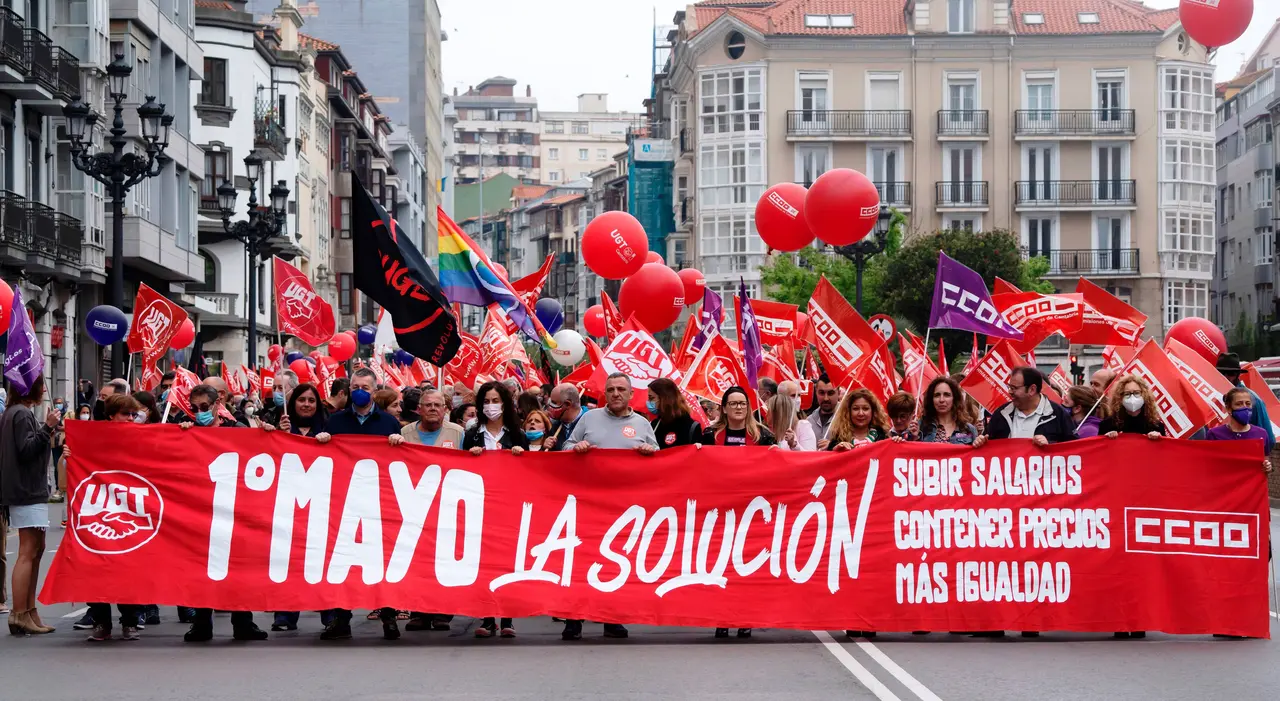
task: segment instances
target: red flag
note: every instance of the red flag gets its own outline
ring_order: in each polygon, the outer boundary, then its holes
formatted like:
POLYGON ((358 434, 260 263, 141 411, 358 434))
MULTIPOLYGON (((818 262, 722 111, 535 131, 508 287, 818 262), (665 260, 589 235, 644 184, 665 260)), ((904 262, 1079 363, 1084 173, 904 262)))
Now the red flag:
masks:
POLYGON ((273 370, 264 368, 260 372, 262 387, 262 393, 265 394, 273 390, 274 386, 274 379, 276 372, 273 370))
POLYGON ((1026 362, 1013 350, 1010 340, 1001 340, 974 364, 970 363, 971 372, 961 383, 962 389, 992 413, 1011 400, 1007 389, 1009 376, 1014 368, 1023 366, 1026 362))
POLYGON ((618 309, 606 292, 601 290, 601 304, 603 309, 606 328, 606 332, 607 340, 612 341, 622 329, 624 325, 624 321, 618 309))
POLYGON ((1061 395, 1065 395, 1068 391, 1072 384, 1068 370, 1065 361, 1059 363, 1046 379, 1050 385, 1061 395))
POLYGON ((899 344, 902 356, 904 373, 903 384, 904 390, 918 399, 930 382, 941 374, 923 349, 922 341, 906 330, 899 333, 899 344))
POLYGON ((457 354, 446 364, 445 369, 454 382, 460 381, 469 386, 478 370, 479 366, 483 359, 483 353, 478 338, 466 332, 460 331, 461 342, 457 354))
POLYGON ((876 350, 883 340, 857 312, 823 276, 819 281, 808 305, 810 320, 814 327, 819 354, 830 378, 838 386, 849 387, 856 383, 855 369, 864 356, 876 350))
POLYGON ((1132 360, 1136 352, 1134 347, 1126 346, 1107 346, 1102 353, 1102 358, 1104 362, 1103 369, 1118 373, 1122 370, 1127 363, 1132 360))
POLYGON ((939 338, 938 341, 938 361, 936 365, 938 368, 941 375, 950 377, 948 365, 945 353, 943 339, 939 338))
POLYGON ((699 398, 719 403, 725 391, 736 385, 745 389, 752 407, 759 407, 759 401, 754 388, 751 387, 741 363, 721 335, 716 335, 703 345, 695 357, 680 385, 681 389, 699 398))
POLYGON ((1215 411, 1184 378, 1178 368, 1165 352, 1152 340, 1147 340, 1138 350, 1133 359, 1126 364, 1119 375, 1135 374, 1146 382, 1155 398, 1156 406, 1169 436, 1176 438, 1184 438, 1199 430, 1215 417, 1215 411))
POLYGON ((963 378, 967 378, 975 366, 980 357, 980 352, 977 335, 975 332, 973 335, 973 343, 970 355, 961 373, 963 378))
POLYGON ((391 377, 388 373, 381 353, 375 352, 369 360, 368 366, 375 374, 378 384, 385 386, 390 385, 392 381, 391 377))
POLYGON ((889 340, 882 340, 878 348, 874 351, 864 356, 855 370, 855 377, 858 385, 871 391, 879 400, 882 406, 886 405, 889 399, 897 390, 895 365, 893 357, 889 350, 889 340))
POLYGON ((261 379, 259 375, 252 370, 242 364, 241 369, 247 380, 250 392, 255 393, 261 396, 261 379))
POLYGON ((1255 393, 1263 402, 1266 407, 1272 422, 1272 433, 1280 438, 1280 426, 1275 423, 1276 418, 1280 416, 1280 402, 1275 395, 1257 369, 1252 363, 1247 363, 1242 366, 1242 380, 1244 385, 1255 393))
POLYGON ((1082 295, 1084 304, 1081 330, 1070 335, 1070 342, 1077 344, 1136 346, 1141 340, 1141 334, 1148 317, 1132 306, 1081 276, 1077 283, 1076 292, 1082 295))
POLYGON ((1223 400, 1223 396, 1235 386, 1219 372, 1214 365, 1184 344, 1174 339, 1166 339, 1165 350, 1170 359, 1179 370, 1188 383, 1205 401, 1215 411, 1216 419, 1210 422, 1211 427, 1225 422, 1230 410, 1223 400))
POLYGON ((591 379, 596 367, 590 364, 585 364, 564 377, 561 382, 574 385, 579 391, 580 396, 586 394, 587 384, 591 379))
MULTIPOLYGON (((757 322, 761 343, 765 345, 777 345, 785 339, 793 338, 798 330, 796 324, 798 308, 794 305, 751 298, 750 303, 757 322)), ((740 309, 739 295, 734 295, 734 303, 735 315, 740 309)))
POLYGON ((294 335, 313 346, 322 345, 334 336, 337 327, 332 306, 318 295, 307 278, 301 271, 278 257, 274 257, 274 280, 278 325, 282 332, 294 335))
POLYGON ((803 397, 801 406, 809 406, 812 402, 815 383, 811 380, 803 378, 796 363, 793 341, 789 339, 762 354, 764 362, 760 371, 760 377, 767 377, 779 383, 789 381, 797 383, 800 393, 803 397))
POLYGON ((140 283, 133 310, 133 320, 126 341, 130 353, 142 352, 142 369, 140 383, 143 389, 149 391, 159 386, 162 376, 157 367, 157 361, 167 353, 173 336, 188 317, 184 310, 144 283, 140 283))
POLYGON ((549 254, 537 271, 510 283, 512 289, 519 295, 526 306, 533 310, 550 275, 554 254, 549 254))
MULTIPOLYGON (((635 318, 629 318, 617 335, 596 361, 589 345, 589 353, 593 355, 592 374, 586 386, 587 393, 603 400, 605 382, 608 375, 614 372, 624 372, 631 380, 633 389, 632 408, 642 412, 646 409, 648 384, 659 377, 668 377, 679 386, 683 377, 667 353, 652 335, 635 318)), ((705 425, 707 420, 696 398, 685 391, 685 397, 696 420, 705 425)))
POLYGON ((1014 341, 1014 350, 1019 353, 1031 351, 1052 334, 1061 333, 1069 337, 1079 331, 1083 322, 1083 296, 1079 294, 1064 294, 1044 295, 1033 292, 994 294, 992 300, 996 308, 1012 326, 1024 333, 1022 341, 1014 341))
POLYGON ((993 294, 1004 294, 1019 293, 1022 291, 1019 288, 1004 280, 999 277, 995 277, 994 284, 993 294))
MULTIPOLYGON (((808 345, 817 346, 817 341, 812 322, 806 313, 806 318, 801 322, 797 323, 796 343, 801 347, 808 345)), ((797 312, 797 320, 799 320, 799 312, 797 312)))
POLYGON ((191 409, 189 398, 192 388, 200 384, 200 378, 192 372, 181 366, 174 366, 175 377, 169 395, 169 401, 180 409, 189 417, 194 417, 194 413, 191 409))
POLYGON ((228 363, 221 363, 221 376, 228 387, 229 395, 236 395, 244 392, 238 373, 228 371, 228 363))
POLYGON ((518 335, 505 324, 506 315, 495 305, 490 305, 478 344, 481 354, 481 361, 477 371, 484 374, 493 374, 499 365, 513 361, 529 364, 528 358, 518 335))
POLYGON ((806 348, 806 352, 804 364, 805 377, 810 380, 817 381, 821 375, 821 372, 814 354, 814 348, 806 348))
POLYGON ((674 350, 672 355, 673 359, 679 369, 684 370, 692 362, 695 352, 692 348, 693 342, 696 338, 700 327, 698 321, 701 311, 700 305, 698 311, 690 315, 686 321, 684 333, 674 350))

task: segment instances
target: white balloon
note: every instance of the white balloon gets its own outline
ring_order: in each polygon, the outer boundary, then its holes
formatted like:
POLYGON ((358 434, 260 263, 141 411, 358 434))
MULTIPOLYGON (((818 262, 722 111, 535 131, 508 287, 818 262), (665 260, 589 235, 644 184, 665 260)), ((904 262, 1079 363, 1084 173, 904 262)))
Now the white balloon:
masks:
POLYGON ((552 359, 561 366, 570 367, 581 361, 586 352, 585 342, 579 333, 570 329, 562 329, 552 337, 558 347, 549 351, 552 359))

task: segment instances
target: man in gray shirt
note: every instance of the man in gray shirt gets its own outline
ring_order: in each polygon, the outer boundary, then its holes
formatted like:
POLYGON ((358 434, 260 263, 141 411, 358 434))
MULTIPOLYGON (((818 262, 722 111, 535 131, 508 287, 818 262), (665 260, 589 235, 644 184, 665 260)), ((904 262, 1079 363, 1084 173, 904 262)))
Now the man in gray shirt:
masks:
POLYGON ((616 372, 609 375, 605 384, 605 408, 587 412, 579 421, 562 449, 583 453, 594 448, 619 449, 633 449, 643 455, 650 455, 657 450, 657 441, 649 421, 632 410, 629 405, 633 394, 630 378, 624 373, 616 372))

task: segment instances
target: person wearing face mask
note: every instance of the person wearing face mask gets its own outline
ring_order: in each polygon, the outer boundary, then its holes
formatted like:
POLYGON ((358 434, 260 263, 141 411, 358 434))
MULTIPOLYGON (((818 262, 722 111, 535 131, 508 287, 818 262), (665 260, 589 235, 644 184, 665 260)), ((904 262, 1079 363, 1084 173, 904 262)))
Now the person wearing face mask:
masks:
POLYGON ((289 370, 282 370, 276 374, 273 390, 264 397, 264 407, 257 414, 257 418, 263 423, 275 426, 283 430, 288 430, 289 426, 280 424, 287 416, 287 399, 299 383, 296 373, 289 370))
POLYGON ((1076 434, 1078 438, 1096 437, 1101 420, 1095 407, 1102 408, 1098 403, 1099 395, 1092 387, 1078 385, 1070 387, 1064 396, 1062 406, 1071 413, 1072 420, 1076 425, 1076 434), (1093 413, 1089 414, 1092 408, 1093 413))
POLYGON ((1158 412, 1154 398, 1144 380, 1136 375, 1131 374, 1119 378, 1113 385, 1113 389, 1108 399, 1110 416, 1100 422, 1099 434, 1114 439, 1123 433, 1144 435, 1153 440, 1157 440, 1167 435, 1165 427, 1158 412))
POLYGON ((1208 430, 1205 435, 1205 440, 1262 440, 1263 460, 1263 470, 1269 473, 1274 469, 1265 450, 1265 431, 1260 427, 1250 424, 1253 408, 1252 394, 1247 388, 1237 387, 1228 391, 1222 399, 1229 412, 1226 423, 1208 430))
MULTIPOLYGON (((508 450, 514 455, 519 455, 529 448, 529 442, 516 411, 513 399, 505 383, 487 382, 480 387, 476 394, 481 404, 483 419, 465 431, 462 448, 478 456, 489 450, 508 450)), ((474 631, 477 638, 490 638, 496 633, 505 638, 514 637, 516 633, 511 618, 485 617, 474 631)))
MULTIPOLYGON (((1262 428, 1267 435, 1265 445, 1268 456, 1275 448, 1276 440, 1266 405, 1254 391, 1249 389, 1252 404, 1250 424, 1262 428)), ((1219 356, 1215 367, 1234 387, 1245 387, 1241 380, 1242 368, 1238 355, 1233 353, 1224 353, 1219 356)))
POLYGON ((108 398, 115 395, 125 395, 130 393, 128 381, 120 378, 116 378, 103 385, 100 389, 98 394, 98 398, 94 403, 92 409, 92 419, 100 421, 104 421, 108 418, 105 412, 105 403, 108 398))
POLYGON ((551 420, 546 413, 539 409, 533 409, 523 419, 524 433, 529 442, 528 450, 534 452, 544 450, 544 444, 547 438, 551 424, 551 420))
POLYGON ((464 403, 452 409, 449 415, 451 422, 460 426, 465 430, 470 428, 476 423, 478 415, 478 411, 475 405, 470 403, 464 403))
POLYGON ((778 394, 771 398, 766 405, 770 430, 778 439, 778 447, 783 450, 794 451, 816 451, 816 438, 813 433, 812 425, 801 417, 797 402, 791 397, 784 393, 780 384, 778 394))
POLYGON ((544 445, 544 450, 565 450, 564 444, 586 411, 582 406, 580 393, 574 384, 562 383, 555 386, 548 395, 546 410, 553 422, 551 433, 544 445))
POLYGON ((58 423, 55 427, 52 439, 52 460, 54 467, 54 489, 49 498, 50 503, 62 503, 65 499, 65 475, 59 471, 58 467, 61 462, 61 457, 65 444, 65 430, 64 419, 69 417, 65 400, 58 398, 53 401, 53 409, 58 412, 61 417, 58 423))
MULTIPOLYGON (((326 428, 329 435, 359 435, 389 437, 400 433, 402 428, 398 418, 382 410, 372 399, 377 387, 376 374, 369 368, 356 369, 350 379, 350 402, 347 408, 330 416, 326 428)), ((351 639, 351 610, 334 609, 328 614, 333 616, 319 637, 323 640, 351 639)), ((396 609, 383 607, 378 610, 385 640, 395 640, 400 638, 396 609)))
POLYGON ((681 446, 698 444, 701 440, 702 428, 698 422, 693 419, 685 399, 673 381, 667 378, 658 378, 649 384, 646 408, 654 418, 651 423, 659 448, 666 449, 681 446))
POLYGON ((92 419, 92 406, 88 404, 82 404, 77 409, 77 419, 87 421, 92 419))

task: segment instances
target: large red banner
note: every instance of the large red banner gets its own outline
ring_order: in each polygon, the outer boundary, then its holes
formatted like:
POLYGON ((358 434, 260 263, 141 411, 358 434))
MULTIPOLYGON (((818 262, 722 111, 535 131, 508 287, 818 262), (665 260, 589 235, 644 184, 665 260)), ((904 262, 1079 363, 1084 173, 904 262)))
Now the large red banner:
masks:
POLYGON ((1098 438, 1038 449, 1028 441, 996 441, 978 449, 944 445, 879 443, 842 454, 686 447, 643 456, 630 451, 512 455, 386 445, 382 438, 342 436, 325 445, 281 432, 71 422, 68 529, 40 596, 41 602, 92 601, 176 604, 235 610, 305 610, 386 606, 474 615, 544 615, 641 624, 881 630, 1140 630, 1268 636, 1267 563, 1269 522, 1260 444, 1249 441, 1221 443, 1098 438), (130 446, 127 459, 101 446, 130 446))

